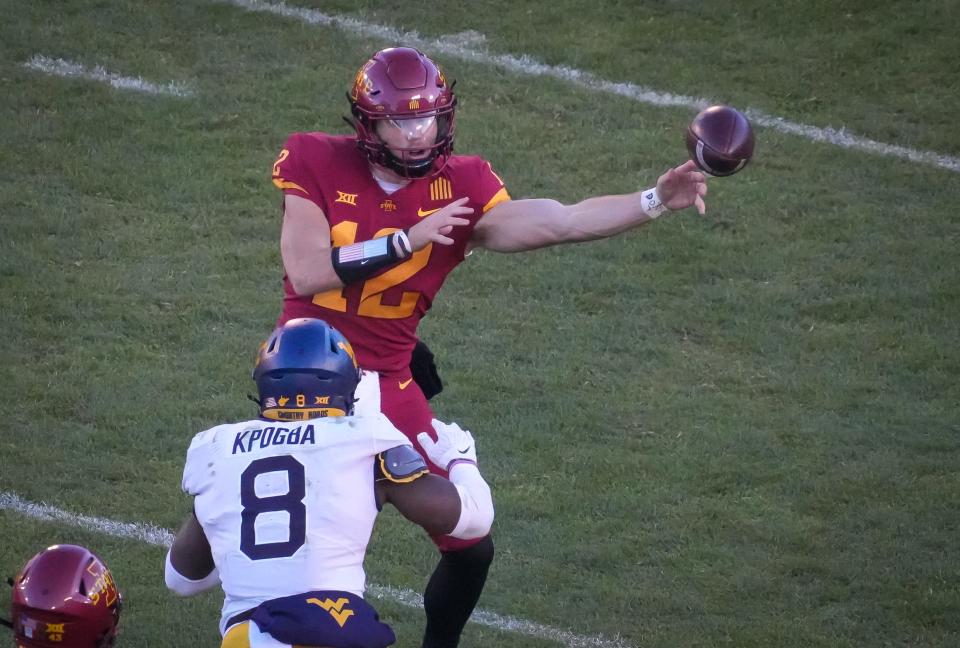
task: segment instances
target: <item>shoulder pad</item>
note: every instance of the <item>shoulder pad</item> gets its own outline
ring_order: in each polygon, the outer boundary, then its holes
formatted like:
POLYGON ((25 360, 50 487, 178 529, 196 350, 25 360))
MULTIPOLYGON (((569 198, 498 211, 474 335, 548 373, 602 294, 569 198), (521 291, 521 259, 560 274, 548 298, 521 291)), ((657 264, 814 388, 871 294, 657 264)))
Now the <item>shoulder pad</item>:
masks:
POLYGON ((397 483, 404 483, 411 482, 429 472, 426 462, 420 454, 410 445, 400 445, 382 452, 377 455, 374 467, 374 473, 375 481, 387 480, 397 483))
POLYGON ((219 426, 196 434, 192 441, 188 450, 181 484, 182 488, 188 495, 197 496, 208 487, 211 480, 213 462, 216 452, 216 439, 219 426))
POLYGON ((218 425, 195 435, 188 450, 181 484, 182 488, 188 495, 196 496, 207 490, 214 482, 215 471, 214 467, 221 449, 225 436, 229 436, 232 431, 243 428, 246 423, 218 425))

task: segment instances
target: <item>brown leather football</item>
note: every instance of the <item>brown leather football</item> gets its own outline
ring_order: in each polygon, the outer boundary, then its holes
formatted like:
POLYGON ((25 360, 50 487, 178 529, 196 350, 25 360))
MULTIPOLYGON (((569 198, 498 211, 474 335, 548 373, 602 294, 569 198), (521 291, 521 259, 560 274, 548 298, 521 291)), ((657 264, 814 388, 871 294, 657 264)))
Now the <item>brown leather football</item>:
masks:
POLYGON ((755 138, 749 121, 741 112, 729 106, 717 105, 705 109, 693 119, 686 132, 686 142, 691 158, 701 170, 713 176, 728 176, 738 172, 750 161, 754 151, 755 138))

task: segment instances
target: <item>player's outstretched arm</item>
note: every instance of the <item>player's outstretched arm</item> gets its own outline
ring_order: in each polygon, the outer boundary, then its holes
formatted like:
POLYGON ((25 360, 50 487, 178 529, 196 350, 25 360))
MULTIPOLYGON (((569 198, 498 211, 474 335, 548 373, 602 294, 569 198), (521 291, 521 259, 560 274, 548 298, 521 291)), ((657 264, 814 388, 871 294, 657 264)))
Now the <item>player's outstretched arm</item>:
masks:
POLYGON ((166 557, 165 572, 165 581, 168 589, 181 596, 190 596, 207 590, 220 584, 219 573, 215 566, 208 540, 195 514, 191 512, 180 528, 166 557))
POLYGON ((693 162, 689 161, 671 169, 659 177, 655 188, 631 194, 594 197, 573 205, 564 205, 551 199, 527 199, 507 201, 494 206, 475 226, 470 245, 500 252, 519 252, 558 244, 594 240, 612 236, 649 222, 665 212, 695 207, 700 214, 705 214, 706 208, 704 198, 707 193, 706 176, 698 170, 693 162))

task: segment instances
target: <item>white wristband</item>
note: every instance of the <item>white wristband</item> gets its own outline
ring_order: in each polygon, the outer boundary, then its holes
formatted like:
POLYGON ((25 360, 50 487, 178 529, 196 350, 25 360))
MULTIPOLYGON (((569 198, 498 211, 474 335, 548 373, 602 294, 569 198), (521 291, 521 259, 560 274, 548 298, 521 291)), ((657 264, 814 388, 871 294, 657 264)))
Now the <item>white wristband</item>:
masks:
POLYGON ((405 259, 412 255, 412 247, 406 231, 402 230, 395 233, 392 240, 395 253, 398 259, 405 259))
POLYGON ((655 219, 664 213, 670 211, 661 201, 658 195, 656 187, 641 192, 641 208, 646 215, 651 219, 655 219))
POLYGON ((171 559, 169 549, 165 561, 165 582, 168 588, 179 596, 185 597, 192 596, 217 586, 221 583, 219 571, 215 566, 212 572, 202 579, 196 580, 189 579, 179 573, 173 565, 171 559))

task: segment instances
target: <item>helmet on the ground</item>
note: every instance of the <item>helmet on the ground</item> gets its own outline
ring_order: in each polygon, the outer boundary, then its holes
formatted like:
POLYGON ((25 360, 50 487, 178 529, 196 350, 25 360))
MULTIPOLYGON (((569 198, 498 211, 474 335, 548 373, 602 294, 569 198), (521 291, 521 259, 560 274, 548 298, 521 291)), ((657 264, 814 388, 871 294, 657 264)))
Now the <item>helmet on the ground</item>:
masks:
POLYGON ((114 645, 120 615, 121 597, 111 573, 97 556, 84 547, 67 544, 50 546, 31 558, 13 582, 12 623, 16 645, 20 648, 108 648, 114 645))
POLYGON ((454 139, 456 98, 442 71, 431 59, 415 48, 395 47, 379 51, 359 69, 348 96, 351 106, 352 119, 348 120, 356 131, 359 145, 371 162, 388 168, 405 177, 416 178, 438 173, 444 167, 452 152, 454 139), (406 123, 418 130, 426 129, 432 120, 436 122, 436 141, 426 147, 430 151, 426 157, 408 158, 406 152, 423 150, 423 146, 400 149, 400 156, 395 155, 377 134, 377 122, 388 121, 399 127, 406 123))
POLYGON ((292 319, 276 329, 260 348, 253 374, 258 389, 261 417, 274 420, 303 420, 320 417, 350 415, 352 411, 360 373, 352 347, 342 334, 322 320, 310 318, 292 319))

